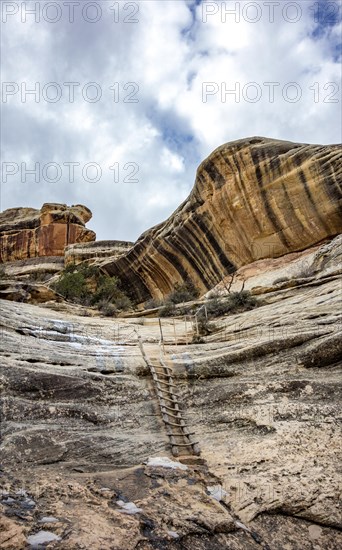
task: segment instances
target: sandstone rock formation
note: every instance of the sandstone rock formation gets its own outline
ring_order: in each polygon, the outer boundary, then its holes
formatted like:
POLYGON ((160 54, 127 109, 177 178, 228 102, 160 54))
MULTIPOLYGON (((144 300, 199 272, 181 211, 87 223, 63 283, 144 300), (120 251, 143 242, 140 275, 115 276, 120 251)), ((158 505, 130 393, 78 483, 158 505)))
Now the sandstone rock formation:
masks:
POLYGON ((20 302, 26 302, 36 304, 50 301, 60 302, 64 299, 51 289, 43 284, 6 279, 4 280, 0 280, 0 298, 20 302))
POLYGON ((337 145, 327 146, 300 144, 257 137, 228 143, 214 151, 199 167, 194 188, 186 201, 164 222, 144 233, 129 252, 115 261, 105 262, 104 267, 109 274, 118 276, 128 284, 135 299, 142 302, 151 296, 160 297, 169 293, 176 283, 189 277, 202 292, 208 291, 229 273, 242 266, 263 258, 275 258, 291 252, 303 250, 337 234, 342 230, 341 188, 342 172, 342 148, 337 145))
POLYGON ((64 260, 64 256, 46 256, 42 257, 29 258, 24 260, 19 260, 8 262, 1 264, 0 269, 6 277, 15 279, 16 280, 37 280, 44 281, 61 272, 65 268, 64 260))
POLYGON ((68 245, 65 249, 65 265, 71 264, 79 264, 80 262, 102 263, 103 258, 110 258, 112 262, 116 260, 120 257, 125 254, 133 247, 134 243, 122 241, 95 241, 97 242, 81 243, 68 245))
POLYGON ((248 312, 227 316, 215 321, 216 328, 201 345, 190 344, 193 327, 183 319, 162 319, 165 361, 170 366, 184 416, 201 447, 201 457, 182 458, 188 469, 170 469, 145 464, 151 457, 172 455, 159 408, 154 383, 141 354, 136 334, 141 337, 147 356, 156 362, 160 355, 160 327, 157 319, 100 319, 81 317, 32 305, 1 301, 1 343, 0 379, 2 399, 2 461, 0 481, 0 526, 7 530, 7 538, 0 537, 4 549, 26 549, 28 537, 44 529, 61 538, 47 548, 110 550, 180 550, 261 550, 340 550, 342 543, 340 444, 341 440, 340 397, 342 386, 340 297, 342 240, 339 236, 308 254, 290 259, 291 287, 273 282, 280 268, 286 271, 286 263, 275 264, 273 280, 270 266, 257 264, 256 282, 260 307, 248 312), (260 279, 263 267, 268 272, 264 287, 260 279), (311 277, 299 277, 309 264, 311 277))
POLYGON ((77 205, 69 207, 66 205, 45 203, 40 210, 31 208, 12 208, 0 213, 0 262, 8 262, 18 260, 24 260, 30 258, 52 256, 63 256, 65 246, 72 243, 95 241, 95 233, 85 228, 85 224, 90 220, 92 215, 89 209, 81 205, 77 205))

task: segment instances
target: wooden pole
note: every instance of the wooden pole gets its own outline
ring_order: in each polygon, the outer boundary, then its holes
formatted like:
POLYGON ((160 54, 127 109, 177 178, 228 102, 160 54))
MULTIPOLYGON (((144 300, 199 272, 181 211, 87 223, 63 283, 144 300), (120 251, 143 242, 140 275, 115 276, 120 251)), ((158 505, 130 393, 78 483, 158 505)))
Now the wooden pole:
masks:
POLYGON ((173 319, 174 332, 175 344, 177 347, 177 343, 176 330, 175 319, 173 319))
POLYGON ((158 318, 160 331, 161 341, 160 339, 163 349, 163 353, 164 351, 164 341, 162 329, 162 326, 160 317, 158 318))
POLYGON ((187 326, 187 317, 185 314, 185 333, 186 345, 188 345, 188 341, 187 326))

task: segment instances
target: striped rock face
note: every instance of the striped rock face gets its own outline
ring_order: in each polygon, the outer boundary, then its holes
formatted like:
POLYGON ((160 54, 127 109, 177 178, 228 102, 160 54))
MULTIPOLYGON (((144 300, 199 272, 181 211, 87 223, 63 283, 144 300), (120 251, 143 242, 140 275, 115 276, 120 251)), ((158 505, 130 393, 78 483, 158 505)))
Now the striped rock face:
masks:
POLYGON ((188 199, 163 223, 144 233, 129 252, 116 261, 105 263, 104 267, 109 274, 120 276, 137 300, 144 301, 151 296, 159 298, 170 293, 176 283, 189 278, 203 292, 208 291, 227 275, 242 266, 263 258, 275 258, 291 252, 302 250, 340 233, 342 228, 342 148, 338 145, 310 145, 263 138, 250 138, 229 143, 218 148, 199 166, 194 187, 188 199))

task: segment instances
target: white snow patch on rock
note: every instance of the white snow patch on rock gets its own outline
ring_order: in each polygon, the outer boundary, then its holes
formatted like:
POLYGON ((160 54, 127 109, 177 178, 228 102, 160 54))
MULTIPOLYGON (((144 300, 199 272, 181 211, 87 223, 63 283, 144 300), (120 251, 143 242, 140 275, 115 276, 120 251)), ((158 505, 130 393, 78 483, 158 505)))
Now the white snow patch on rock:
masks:
POLYGON ((187 470, 188 468, 187 466, 177 461, 174 461, 167 457, 150 457, 146 463, 147 466, 154 467, 159 467, 175 469, 187 470))
POLYGON ((31 535, 27 537, 27 541, 31 546, 35 546, 41 544, 43 544, 54 541, 61 541, 60 537, 51 532, 42 530, 37 533, 33 535, 31 535))
POLYGON ((39 523, 55 523, 59 521, 58 519, 52 516, 43 516, 39 521, 39 523))
POLYGON ((116 503, 122 508, 120 511, 127 514, 132 515, 142 512, 142 509, 137 507, 133 502, 130 502, 126 503, 120 500, 116 503))
POLYGON ((210 495, 211 496, 216 500, 219 502, 220 501, 227 495, 227 492, 223 489, 221 485, 216 485, 212 486, 208 486, 207 489, 210 495))

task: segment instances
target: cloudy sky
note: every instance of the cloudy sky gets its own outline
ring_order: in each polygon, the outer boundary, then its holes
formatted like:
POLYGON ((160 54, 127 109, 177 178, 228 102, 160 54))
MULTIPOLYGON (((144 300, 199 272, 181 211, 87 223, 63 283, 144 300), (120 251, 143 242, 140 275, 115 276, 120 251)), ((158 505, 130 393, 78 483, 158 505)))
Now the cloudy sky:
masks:
POLYGON ((145 230, 166 218, 187 196, 193 185, 197 166, 213 149, 228 141, 256 135, 310 143, 339 143, 341 139, 341 1, 239 1, 163 0, 120 1, 106 0, 105 1, 2 2, 1 44, 2 54, 1 210, 18 206, 40 207, 45 201, 87 205, 93 211, 93 219, 88 225, 97 232, 98 239, 134 240, 145 230))

